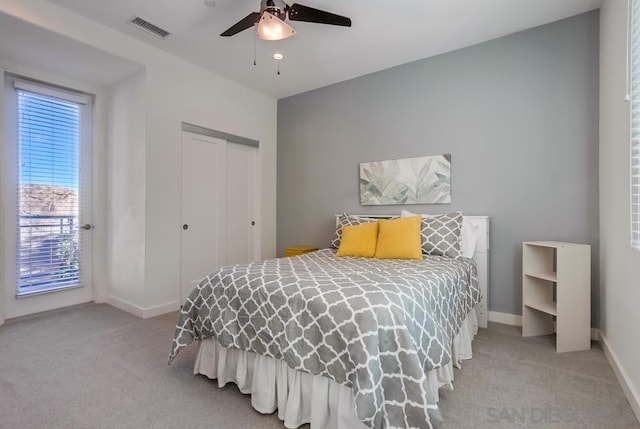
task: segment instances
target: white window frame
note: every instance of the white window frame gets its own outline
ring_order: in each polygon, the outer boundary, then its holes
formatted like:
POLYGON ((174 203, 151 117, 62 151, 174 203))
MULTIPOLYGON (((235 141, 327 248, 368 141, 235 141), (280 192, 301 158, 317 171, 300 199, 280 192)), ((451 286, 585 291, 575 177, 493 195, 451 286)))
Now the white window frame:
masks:
POLYGON ((630 242, 632 247, 640 252, 640 0, 630 0, 629 11, 629 69, 630 121, 630 234, 630 242))
POLYGON ((93 288, 92 234, 84 234, 82 247, 88 251, 81 251, 81 277, 78 285, 43 291, 21 293, 18 288, 18 282, 15 270, 17 266, 16 242, 13 238, 17 236, 17 196, 18 170, 16 161, 18 156, 18 146, 14 139, 18 132, 17 127, 17 89, 22 89, 40 93, 82 104, 81 111, 82 119, 80 132, 81 134, 79 186, 89 192, 81 192, 81 219, 92 220, 92 183, 91 168, 85 168, 93 164, 92 154, 93 140, 93 96, 88 94, 63 88, 56 85, 29 79, 6 71, 3 76, 5 117, 8 121, 5 125, 6 136, 10 136, 5 148, 4 155, 6 159, 2 166, 4 170, 3 175, 5 182, 2 187, 5 191, 2 196, 4 208, 4 251, 5 269, 4 282, 15 298, 24 298, 84 287, 93 288))

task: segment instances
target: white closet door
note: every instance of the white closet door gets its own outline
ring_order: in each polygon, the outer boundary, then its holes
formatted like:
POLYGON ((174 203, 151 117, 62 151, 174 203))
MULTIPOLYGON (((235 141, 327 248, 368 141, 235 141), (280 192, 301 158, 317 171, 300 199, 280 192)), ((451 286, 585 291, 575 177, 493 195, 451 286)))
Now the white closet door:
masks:
POLYGON ((181 256, 181 299, 184 300, 202 278, 212 271, 224 265, 224 218, 225 212, 221 209, 224 198, 226 141, 187 132, 183 132, 182 145, 182 219, 181 256))
POLYGON ((182 209, 181 270, 181 298, 183 302, 200 280, 209 273, 223 266, 249 262, 258 258, 257 247, 257 220, 255 216, 257 209, 257 148, 228 142, 223 140, 184 131, 182 145, 182 209))
POLYGON ((249 262, 253 260, 255 221, 253 204, 255 197, 254 193, 256 170, 256 148, 232 143, 228 143, 227 147, 226 202, 226 259, 225 264, 230 265, 249 262))

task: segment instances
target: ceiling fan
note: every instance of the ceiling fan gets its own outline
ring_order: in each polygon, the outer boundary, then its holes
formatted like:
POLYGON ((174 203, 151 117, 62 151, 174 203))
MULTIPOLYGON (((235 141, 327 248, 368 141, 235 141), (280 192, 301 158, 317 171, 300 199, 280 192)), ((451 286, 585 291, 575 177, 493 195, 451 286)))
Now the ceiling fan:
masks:
POLYGON ((222 33, 221 36, 226 37, 232 36, 253 26, 258 23, 258 37, 265 40, 280 40, 294 35, 297 32, 285 21, 300 21, 341 26, 351 27, 351 22, 350 18, 342 16, 321 10, 295 3, 290 6, 282 0, 261 0, 260 11, 251 13, 222 33))

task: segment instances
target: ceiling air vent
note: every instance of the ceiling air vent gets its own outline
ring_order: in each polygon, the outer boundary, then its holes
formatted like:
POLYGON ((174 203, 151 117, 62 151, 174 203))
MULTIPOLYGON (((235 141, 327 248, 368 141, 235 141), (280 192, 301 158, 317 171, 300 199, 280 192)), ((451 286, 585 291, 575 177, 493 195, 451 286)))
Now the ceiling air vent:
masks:
POLYGON ((170 35, 171 33, 143 19, 139 17, 135 17, 129 22, 134 26, 162 39, 164 39, 170 35))

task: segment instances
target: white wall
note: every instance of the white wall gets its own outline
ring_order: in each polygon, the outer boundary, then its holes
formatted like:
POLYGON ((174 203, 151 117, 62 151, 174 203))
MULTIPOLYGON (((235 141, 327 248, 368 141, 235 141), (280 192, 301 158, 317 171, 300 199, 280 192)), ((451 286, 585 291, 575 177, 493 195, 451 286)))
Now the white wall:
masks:
POLYGON ((107 301, 145 317, 177 308, 179 304, 180 194, 180 143, 181 123, 184 122, 260 141, 259 167, 262 196, 260 217, 261 227, 261 258, 275 257, 276 131, 277 101, 241 86, 132 38, 43 0, 4 0, 0 5, 0 11, 131 61, 141 64, 145 70, 144 91, 138 91, 140 83, 124 82, 115 85, 111 94, 116 105, 124 103, 123 92, 131 84, 137 89, 131 102, 140 103, 142 97, 145 108, 144 136, 137 130, 123 130, 125 118, 118 119, 120 125, 109 134, 111 140, 117 135, 123 136, 131 145, 120 144, 109 153, 116 156, 109 165, 109 184, 117 187, 110 190, 110 218, 114 227, 124 227, 118 233, 125 233, 127 228, 142 227, 144 247, 129 247, 130 242, 141 241, 141 236, 125 239, 118 237, 109 241, 109 268, 111 283, 107 292, 107 301), (125 181, 116 177, 134 178, 139 176, 143 169, 143 189, 124 190, 125 181), (131 209, 128 200, 142 193, 145 197, 144 204, 131 209), (136 218, 121 222, 117 218, 126 206, 136 218), (126 159, 130 156, 145 162, 139 166, 126 159))
POLYGON ((412 211, 434 213, 456 210, 491 216, 490 311, 518 315, 522 308, 522 242, 529 240, 557 240, 590 244, 592 251, 592 326, 598 326, 598 165, 598 11, 594 11, 447 53, 279 100, 278 155, 278 251, 297 243, 326 247, 334 229, 332 214, 345 212, 366 213, 399 213, 402 206, 360 206, 358 192, 358 163, 364 162, 451 153, 452 204, 412 206, 412 211))
POLYGON ((147 69, 148 89, 148 124, 154 124, 147 129, 146 174, 147 178, 146 203, 146 288, 154 288, 153 294, 147 294, 146 307, 152 309, 162 305, 172 299, 178 299, 176 287, 179 283, 180 239, 181 228, 180 217, 180 161, 181 121, 261 141, 259 152, 263 201, 261 205, 262 243, 261 258, 275 257, 275 209, 276 127, 277 119, 276 101, 219 79, 210 79, 210 73, 180 61, 160 67, 147 69))
POLYGON ((114 85, 110 89, 108 132, 108 221, 107 225, 108 233, 108 301, 113 300, 140 305, 144 304, 145 266, 145 182, 146 101, 146 80, 145 71, 143 70, 114 85))
POLYGON ((600 253, 601 315, 600 327, 603 343, 620 375, 624 378, 623 385, 638 418, 640 418, 640 364, 640 312, 637 307, 640 302, 640 252, 633 250, 630 245, 630 145, 629 105, 624 100, 626 92, 626 45, 627 1, 605 0, 601 8, 600 31, 600 166, 600 253))

